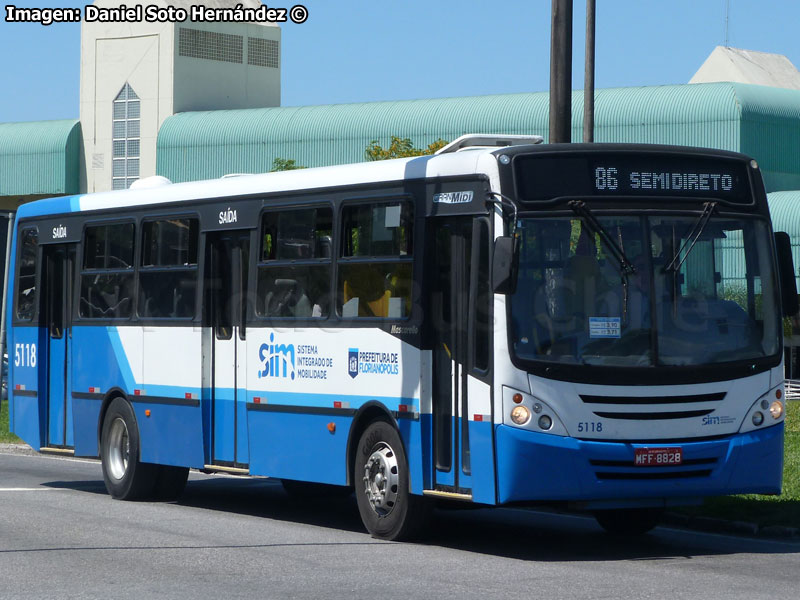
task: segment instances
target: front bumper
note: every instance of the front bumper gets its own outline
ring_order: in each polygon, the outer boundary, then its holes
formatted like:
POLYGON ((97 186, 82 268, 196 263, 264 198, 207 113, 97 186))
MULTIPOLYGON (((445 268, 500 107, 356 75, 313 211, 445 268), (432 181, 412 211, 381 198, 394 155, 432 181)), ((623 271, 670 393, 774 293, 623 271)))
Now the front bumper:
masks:
POLYGON ((780 424, 756 431, 705 441, 635 443, 589 441, 528 431, 505 425, 498 425, 496 431, 498 495, 498 503, 534 501, 570 501, 598 507, 609 501, 646 505, 680 503, 673 501, 742 493, 780 494, 782 481, 784 425, 780 424), (634 466, 633 459, 635 447, 681 447, 683 451, 683 464, 679 466, 634 466))

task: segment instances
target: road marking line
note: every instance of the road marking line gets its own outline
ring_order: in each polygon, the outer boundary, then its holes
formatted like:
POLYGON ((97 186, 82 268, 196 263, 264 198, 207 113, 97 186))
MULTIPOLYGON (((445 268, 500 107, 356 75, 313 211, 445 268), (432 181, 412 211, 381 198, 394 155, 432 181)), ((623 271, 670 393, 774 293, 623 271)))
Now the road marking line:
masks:
POLYGON ((0 488, 0 492, 17 492, 38 491, 52 491, 56 488, 34 487, 36 488, 0 488))

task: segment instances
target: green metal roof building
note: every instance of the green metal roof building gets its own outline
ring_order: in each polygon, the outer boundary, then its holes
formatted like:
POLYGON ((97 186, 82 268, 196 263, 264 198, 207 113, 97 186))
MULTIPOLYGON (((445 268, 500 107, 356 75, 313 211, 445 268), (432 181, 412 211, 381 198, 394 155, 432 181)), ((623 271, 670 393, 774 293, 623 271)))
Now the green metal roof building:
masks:
POLYGON ((0 123, 0 209, 15 209, 20 198, 31 199, 59 195, 74 194, 79 192, 81 137, 79 120, 59 120, 52 121, 17 123, 0 123))
MULTIPOLYGON (((374 140, 387 147, 392 135, 411 139, 415 146, 424 147, 440 138, 449 141, 465 133, 540 134, 548 138, 549 98, 548 92, 400 101, 179 113, 166 119, 159 132, 157 142, 157 173, 177 182, 213 178, 232 173, 249 173, 269 171, 275 158, 291 159, 307 167, 365 161, 365 148, 374 140)), ((795 264, 800 268, 800 190, 800 162, 800 91, 738 83, 707 83, 596 90, 595 141, 655 143, 709 147, 737 151, 753 156, 762 166, 776 229, 789 232, 793 240, 795 264)), ((0 124, 0 208, 14 208, 21 202, 41 197, 81 193, 81 127, 78 120, 0 124)), ((573 94, 573 141, 582 140, 583 93, 579 90, 573 94)))
MULTIPOLYGON (((229 173, 268 172, 275 158, 292 159, 308 167, 364 161, 366 148, 373 139, 387 147, 392 135, 411 139, 418 148, 442 138, 449 141, 465 133, 548 134, 549 93, 527 93, 402 101, 179 113, 165 120, 157 140, 157 173, 177 182, 219 177, 229 173)), ((759 160, 769 192, 800 190, 800 91, 736 83, 710 83, 596 90, 596 141, 654 143, 712 147, 746 153, 759 160)), ((0 124, 0 207, 14 208, 20 202, 40 197, 81 193, 80 123, 76 120, 0 124)), ((788 214, 800 213, 800 195, 787 201, 786 217, 776 215, 776 227, 790 230, 800 249, 800 219, 789 228, 788 214)), ((579 90, 573 94, 573 140, 581 141, 583 93, 579 90)))
MULTIPOLYGON (((386 147, 392 135, 409 138, 420 148, 440 138, 450 141, 465 133, 538 134, 548 136, 549 96, 548 92, 333 105, 180 113, 167 119, 159 132, 157 147, 157 173, 177 182, 216 177, 229 173, 268 172, 275 158, 291 159, 308 167, 363 161, 365 148, 374 139, 386 147)), ((654 143, 712 147, 751 154, 760 162, 769 191, 800 189, 800 91, 734 83, 711 83, 596 90, 595 141, 654 143)), ((573 94, 573 141, 582 140, 583 93, 579 91, 573 94)))

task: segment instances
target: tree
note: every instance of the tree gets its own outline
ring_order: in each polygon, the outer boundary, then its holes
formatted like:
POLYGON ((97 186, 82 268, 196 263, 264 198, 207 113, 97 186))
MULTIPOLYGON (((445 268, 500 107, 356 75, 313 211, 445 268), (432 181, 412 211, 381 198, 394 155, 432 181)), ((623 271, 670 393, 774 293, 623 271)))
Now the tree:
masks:
POLYGON ((271 172, 293 170, 306 168, 305 166, 297 165, 295 159, 275 158, 272 165, 271 172))
POLYGON ((366 158, 371 161, 428 155, 435 153, 436 151, 445 146, 448 142, 440 138, 423 149, 419 148, 415 148, 410 138, 400 138, 396 136, 391 136, 391 142, 389 148, 384 148, 375 140, 371 141, 365 151, 366 158))

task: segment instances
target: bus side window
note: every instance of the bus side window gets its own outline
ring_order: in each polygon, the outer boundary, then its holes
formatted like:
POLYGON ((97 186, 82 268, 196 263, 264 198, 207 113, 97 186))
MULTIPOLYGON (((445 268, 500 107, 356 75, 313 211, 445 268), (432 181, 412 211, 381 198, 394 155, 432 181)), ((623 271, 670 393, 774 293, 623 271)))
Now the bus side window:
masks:
POLYGON ((328 316, 330 307, 332 211, 329 206, 267 212, 262 216, 261 245, 258 273, 256 312, 258 316, 268 318, 324 318, 328 316))
POLYGON ((17 302, 16 315, 19 320, 32 320, 34 313, 36 290, 36 267, 38 248, 38 231, 34 229, 26 229, 21 232, 18 259, 17 302))
POLYGON ((195 218, 171 218, 157 221, 145 221, 142 226, 142 251, 139 275, 139 292, 137 313, 144 318, 166 318, 189 319, 194 317, 198 272, 198 251, 199 221, 195 218))
POLYGON ((87 226, 84 233, 84 256, 80 288, 81 288, 79 313, 82 318, 97 319, 127 319, 132 315, 133 309, 134 272, 133 268, 134 230, 133 222, 103 225, 87 226))
POLYGON ((409 201, 388 203, 362 204, 347 206, 342 211, 342 253, 339 259, 338 310, 343 318, 371 317, 397 319, 409 317, 411 312, 413 218, 413 206, 409 201))

